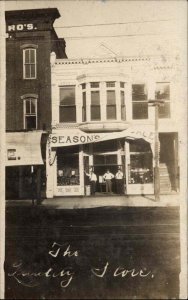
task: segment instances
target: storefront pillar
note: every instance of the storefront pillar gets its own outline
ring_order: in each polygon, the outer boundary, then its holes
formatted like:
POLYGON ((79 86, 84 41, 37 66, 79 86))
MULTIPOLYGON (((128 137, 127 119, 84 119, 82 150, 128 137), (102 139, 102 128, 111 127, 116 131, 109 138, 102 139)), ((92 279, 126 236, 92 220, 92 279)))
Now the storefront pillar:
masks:
POLYGON ((125 180, 126 189, 125 193, 128 194, 128 175, 129 177, 128 170, 128 166, 129 168, 128 163, 128 159, 129 155, 127 149, 128 151, 128 146, 129 146, 127 142, 125 140, 124 144, 124 148, 125 162, 124 166, 125 170, 124 168, 125 180))
POLYGON ((49 198, 53 198, 54 194, 54 164, 56 161, 56 150, 52 150, 48 144, 48 142, 47 142, 46 159, 46 197, 49 198))
POLYGON ((93 145, 91 144, 89 144, 89 166, 93 166, 93 145))
POLYGON ((81 194, 84 195, 84 165, 83 150, 83 145, 80 145, 79 148, 79 168, 80 182, 81 194))

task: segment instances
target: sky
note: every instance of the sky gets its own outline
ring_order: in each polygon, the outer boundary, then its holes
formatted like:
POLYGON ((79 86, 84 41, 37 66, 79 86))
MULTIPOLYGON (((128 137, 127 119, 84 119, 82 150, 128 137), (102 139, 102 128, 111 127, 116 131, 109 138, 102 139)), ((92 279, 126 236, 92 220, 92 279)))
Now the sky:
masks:
POLYGON ((187 3, 183 0, 174 0, 164 1, 160 0, 152 1, 100 0, 72 0, 66 1, 62 0, 40 1, 38 0, 19 1, 5 1, 5 10, 12 10, 42 8, 46 8, 53 7, 59 10, 61 17, 55 21, 54 26, 59 37, 65 38, 66 44, 66 50, 68 58, 78 58, 110 56, 170 55, 184 54, 187 50, 186 44, 187 36, 186 32, 187 28, 187 3))

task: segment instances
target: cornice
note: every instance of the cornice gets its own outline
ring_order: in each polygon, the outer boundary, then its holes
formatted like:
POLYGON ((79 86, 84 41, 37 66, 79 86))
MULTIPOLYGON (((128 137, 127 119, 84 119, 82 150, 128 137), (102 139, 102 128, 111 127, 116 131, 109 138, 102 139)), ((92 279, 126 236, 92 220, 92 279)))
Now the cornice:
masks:
POLYGON ((80 64, 87 64, 104 63, 117 63, 126 62, 149 61, 151 60, 149 56, 145 57, 124 57, 106 58, 93 58, 75 59, 56 59, 55 65, 63 65, 80 64))

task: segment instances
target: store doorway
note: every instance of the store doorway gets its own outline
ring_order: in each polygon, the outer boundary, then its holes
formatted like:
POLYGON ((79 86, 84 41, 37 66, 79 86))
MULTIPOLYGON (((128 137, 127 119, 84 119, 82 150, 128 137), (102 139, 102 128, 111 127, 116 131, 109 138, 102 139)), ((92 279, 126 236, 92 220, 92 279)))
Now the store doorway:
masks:
POLYGON ((115 174, 116 174, 118 169, 118 165, 94 165, 94 171, 97 176, 98 182, 97 180, 96 188, 96 192, 99 193, 106 193, 106 184, 104 178, 103 180, 103 176, 106 172, 108 169, 114 176, 114 178, 112 180, 112 192, 113 194, 117 194, 115 178, 115 174))
POLYGON ((161 189, 163 192, 163 188, 166 190, 169 185, 169 191, 178 191, 179 189, 179 178, 178 157, 178 137, 177 133, 161 133, 159 134, 160 146, 160 171, 161 177, 160 175, 161 181, 163 178, 163 182, 161 182, 161 189))

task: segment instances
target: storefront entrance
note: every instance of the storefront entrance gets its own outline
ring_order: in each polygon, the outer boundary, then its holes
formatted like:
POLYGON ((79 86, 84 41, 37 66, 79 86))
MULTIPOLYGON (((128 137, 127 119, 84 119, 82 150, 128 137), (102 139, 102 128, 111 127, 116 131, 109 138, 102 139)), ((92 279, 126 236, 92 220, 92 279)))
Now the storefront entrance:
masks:
POLYGON ((118 169, 118 165, 116 164, 117 165, 113 164, 115 165, 94 165, 93 167, 94 171, 97 176, 98 180, 96 186, 96 192, 99 193, 105 193, 106 191, 106 184, 104 179, 103 176, 106 172, 108 169, 114 176, 114 178, 112 180, 112 193, 115 194, 117 193, 117 191, 115 177, 116 174, 118 169))
POLYGON ((176 193, 179 189, 179 178, 178 157, 178 137, 177 133, 161 133, 159 134, 160 146, 160 166, 159 164, 160 170, 160 181, 161 193, 171 192, 172 191, 176 191, 176 193))

